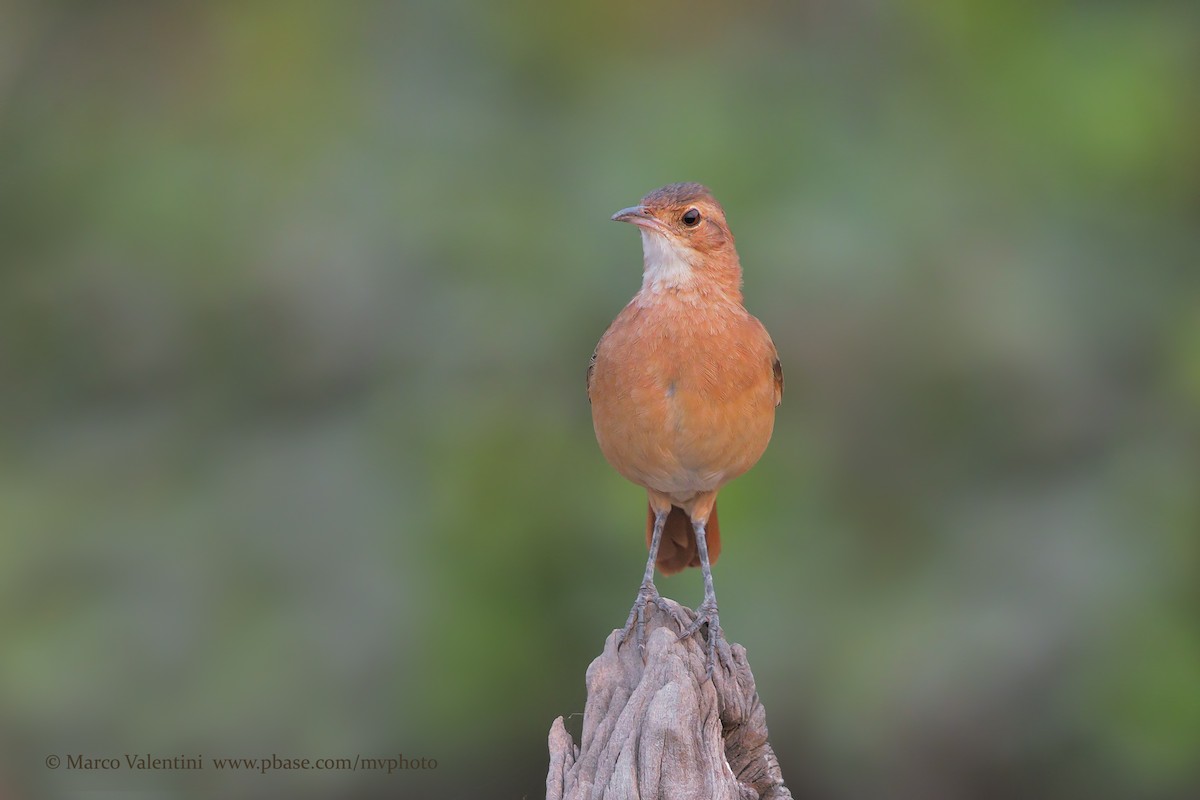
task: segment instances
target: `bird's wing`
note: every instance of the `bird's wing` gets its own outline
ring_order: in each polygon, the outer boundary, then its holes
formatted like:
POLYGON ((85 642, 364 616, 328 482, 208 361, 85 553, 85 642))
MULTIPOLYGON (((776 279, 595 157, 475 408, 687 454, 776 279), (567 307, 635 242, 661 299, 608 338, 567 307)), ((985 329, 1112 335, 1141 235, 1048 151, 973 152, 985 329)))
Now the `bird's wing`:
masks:
POLYGON ((782 366, 774 343, 764 325, 755 317, 748 315, 757 329, 768 354, 772 360, 772 368, 774 383, 775 403, 776 407, 781 404, 784 391, 784 378, 782 366))
POLYGON ((775 405, 777 406, 781 404, 784 391, 784 376, 782 366, 777 354, 773 362, 773 371, 775 390, 775 405))
POLYGON ((594 350, 591 356, 587 370, 586 382, 586 386, 589 402, 591 402, 591 393, 593 373, 594 372, 599 345, 598 343, 596 350, 594 350))

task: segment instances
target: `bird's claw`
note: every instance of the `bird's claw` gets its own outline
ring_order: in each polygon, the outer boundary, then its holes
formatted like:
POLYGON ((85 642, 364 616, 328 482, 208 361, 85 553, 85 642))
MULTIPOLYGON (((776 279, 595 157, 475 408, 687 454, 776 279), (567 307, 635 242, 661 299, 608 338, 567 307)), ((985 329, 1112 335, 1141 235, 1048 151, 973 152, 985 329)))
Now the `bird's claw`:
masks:
POLYGON ((642 584, 639 589, 637 597, 622 631, 621 642, 627 641, 631 631, 636 630, 636 642, 639 654, 644 653, 646 613, 646 607, 650 602, 656 605, 660 595, 652 582, 642 584))
POLYGON ((706 678, 711 679, 713 674, 716 652, 716 642, 722 635, 719 619, 718 607, 714 601, 706 600, 696 609, 696 617, 692 623, 678 635, 680 640, 684 639, 698 632, 701 627, 707 626, 707 641, 706 678))

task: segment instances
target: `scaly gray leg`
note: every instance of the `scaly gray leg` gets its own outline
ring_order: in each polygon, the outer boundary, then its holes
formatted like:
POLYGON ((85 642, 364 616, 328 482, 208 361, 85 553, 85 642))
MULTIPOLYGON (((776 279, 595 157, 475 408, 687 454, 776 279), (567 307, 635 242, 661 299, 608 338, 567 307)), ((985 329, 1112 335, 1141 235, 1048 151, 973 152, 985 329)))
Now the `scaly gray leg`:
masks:
POLYGON ((639 653, 644 652, 645 626, 645 608, 648 602, 655 602, 659 596, 653 580, 656 559, 665 522, 669 513, 669 509, 662 512, 656 512, 649 552, 643 579, 636 599, 622 632, 621 641, 626 641, 636 622, 636 641, 639 653))
POLYGON ((706 540, 705 524, 701 522, 693 522, 698 552, 700 556, 704 583, 704 599, 696 611, 697 617, 687 629, 681 633, 679 638, 682 639, 695 633, 706 624, 708 628, 706 672, 707 677, 711 679, 714 666, 717 639, 721 636, 718 609, 706 540))

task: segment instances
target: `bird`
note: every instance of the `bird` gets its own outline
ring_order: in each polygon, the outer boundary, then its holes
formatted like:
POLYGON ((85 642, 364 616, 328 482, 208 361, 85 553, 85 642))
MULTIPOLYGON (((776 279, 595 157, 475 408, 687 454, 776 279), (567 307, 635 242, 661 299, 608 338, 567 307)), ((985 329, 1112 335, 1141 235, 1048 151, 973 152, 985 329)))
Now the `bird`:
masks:
POLYGON ((704 595, 693 622, 678 635, 681 640, 707 627, 707 677, 712 677, 716 640, 722 636, 711 568, 722 550, 716 503, 719 489, 751 468, 764 453, 773 432, 776 407, 783 401, 784 377, 777 350, 764 325, 743 307, 741 265, 724 210, 707 187, 697 183, 674 183, 647 193, 637 205, 617 211, 610 219, 638 226, 642 238, 643 270, 641 287, 600 338, 588 365, 587 387, 596 438, 603 456, 623 477, 647 490, 646 538, 649 555, 636 599, 620 635, 623 644, 635 630, 637 648, 644 653, 646 606, 660 598, 654 583, 655 568, 667 576, 698 565, 703 573, 704 595))

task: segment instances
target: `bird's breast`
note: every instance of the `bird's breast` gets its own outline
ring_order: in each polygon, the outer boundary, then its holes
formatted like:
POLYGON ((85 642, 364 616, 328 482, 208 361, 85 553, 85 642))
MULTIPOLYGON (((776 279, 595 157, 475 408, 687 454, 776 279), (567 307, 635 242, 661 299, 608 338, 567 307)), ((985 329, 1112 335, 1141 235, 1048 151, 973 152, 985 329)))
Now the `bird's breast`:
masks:
POLYGON ((753 465, 768 444, 774 421, 773 346, 759 323, 741 308, 699 310, 684 308, 639 307, 632 303, 616 320, 598 345, 590 390, 595 431, 604 455, 624 477, 649 488, 672 494, 714 490, 753 465))

